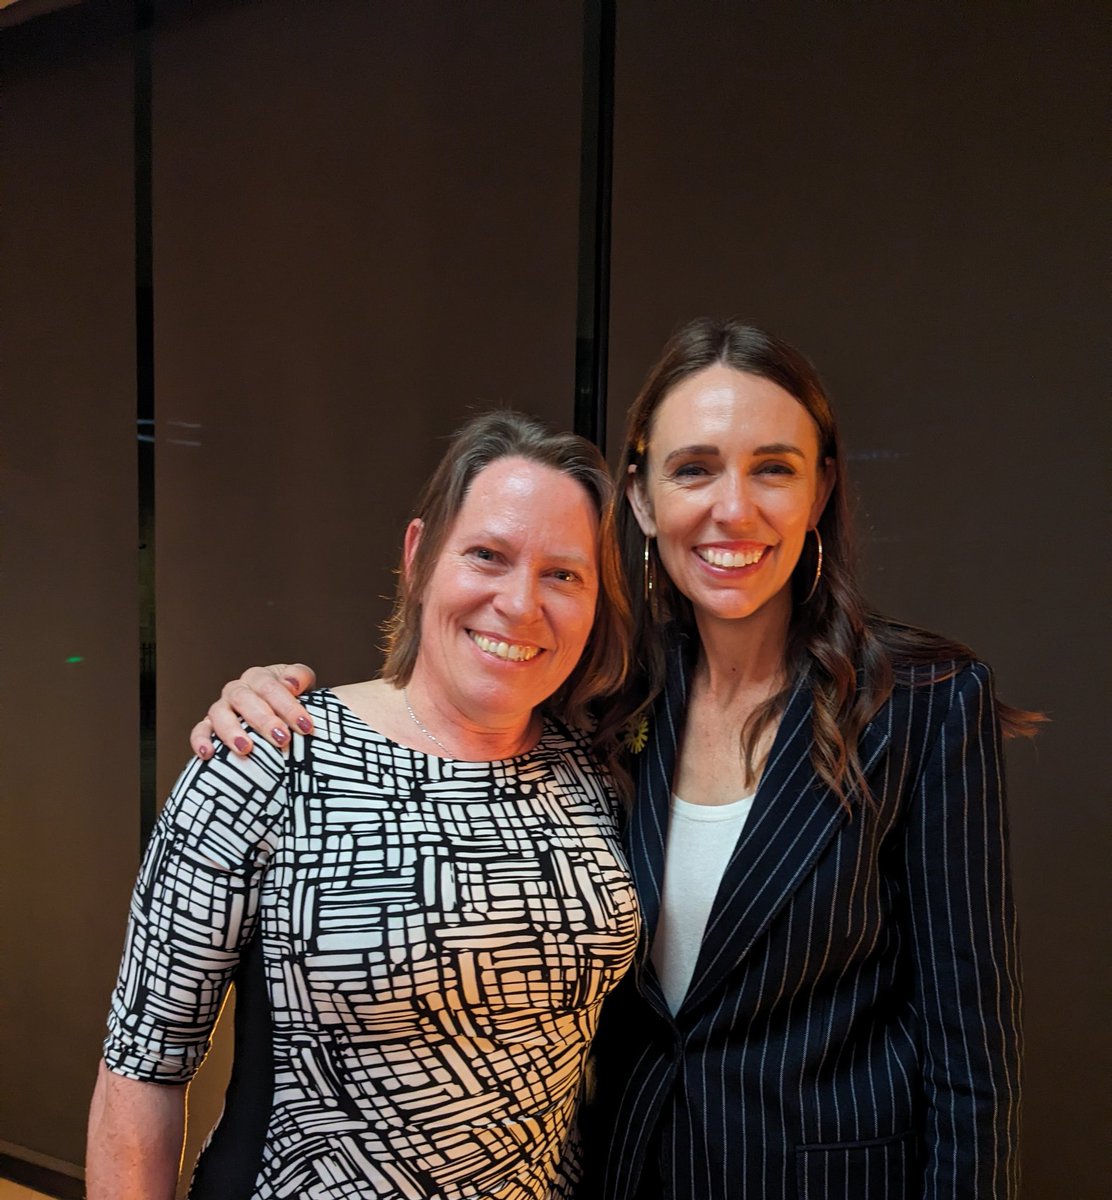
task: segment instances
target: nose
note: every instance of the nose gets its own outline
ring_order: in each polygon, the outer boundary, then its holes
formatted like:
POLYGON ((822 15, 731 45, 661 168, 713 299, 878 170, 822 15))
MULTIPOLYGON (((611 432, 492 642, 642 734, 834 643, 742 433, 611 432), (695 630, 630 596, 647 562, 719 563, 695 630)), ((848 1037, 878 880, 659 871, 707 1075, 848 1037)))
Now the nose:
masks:
POLYGON ((752 521, 756 514, 756 506, 750 482, 745 475, 730 473, 725 473, 718 482, 711 515, 714 521, 721 526, 730 527, 742 526, 752 521))
POLYGON ((494 606, 501 616, 517 625, 527 624, 538 616, 541 604, 540 593, 540 582, 531 570, 518 569, 506 574, 494 599, 494 606))

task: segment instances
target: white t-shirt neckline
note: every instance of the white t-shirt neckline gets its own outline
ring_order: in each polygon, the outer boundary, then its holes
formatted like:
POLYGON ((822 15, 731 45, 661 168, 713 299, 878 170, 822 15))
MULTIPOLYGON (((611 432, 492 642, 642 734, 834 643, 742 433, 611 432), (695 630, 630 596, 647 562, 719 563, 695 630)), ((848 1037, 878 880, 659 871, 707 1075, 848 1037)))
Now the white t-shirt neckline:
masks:
POLYGON ((660 913, 652 944, 651 957, 671 1012, 677 1012, 686 994, 696 966, 707 921, 723 877, 752 806, 755 793, 721 805, 692 804, 673 794, 667 838, 660 913))

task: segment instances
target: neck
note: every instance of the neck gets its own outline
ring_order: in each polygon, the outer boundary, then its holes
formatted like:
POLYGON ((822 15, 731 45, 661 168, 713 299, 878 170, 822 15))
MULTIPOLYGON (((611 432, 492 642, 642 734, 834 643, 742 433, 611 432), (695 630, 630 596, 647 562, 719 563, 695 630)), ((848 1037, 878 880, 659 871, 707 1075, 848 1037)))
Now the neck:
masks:
POLYGON ((418 736, 422 735, 429 753, 445 754, 464 761, 489 761, 513 757, 531 749, 539 739, 541 724, 539 716, 533 709, 523 713, 467 714, 458 709, 447 699, 425 685, 418 668, 415 668, 408 685, 397 690, 399 701, 409 710, 406 714, 418 736))
POLYGON ((785 590, 748 617, 726 620, 695 613, 700 640, 698 668, 707 693, 725 705, 742 696, 751 697, 755 690, 770 696, 783 685, 784 659, 791 614, 791 599, 785 590))

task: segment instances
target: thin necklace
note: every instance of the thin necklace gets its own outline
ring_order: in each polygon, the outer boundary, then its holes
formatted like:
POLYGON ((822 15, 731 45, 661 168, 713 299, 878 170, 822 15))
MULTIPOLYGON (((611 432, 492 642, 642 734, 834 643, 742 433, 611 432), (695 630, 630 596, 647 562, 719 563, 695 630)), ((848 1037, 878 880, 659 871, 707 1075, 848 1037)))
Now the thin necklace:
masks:
POLYGON ((421 721, 415 713, 410 703, 408 696, 407 687, 403 687, 403 697, 409 716, 422 733, 423 733, 449 757, 454 757, 448 749, 421 721))

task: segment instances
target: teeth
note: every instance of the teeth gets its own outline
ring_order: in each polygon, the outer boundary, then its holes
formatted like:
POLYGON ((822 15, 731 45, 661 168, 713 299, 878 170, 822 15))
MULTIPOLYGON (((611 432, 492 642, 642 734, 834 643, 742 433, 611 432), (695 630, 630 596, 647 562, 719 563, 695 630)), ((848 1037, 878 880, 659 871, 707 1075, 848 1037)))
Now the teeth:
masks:
POLYGON ((513 661, 529 661, 539 653, 539 647, 497 641, 476 633, 471 633, 472 640, 484 651, 506 660, 513 661))
POLYGON ((764 547, 748 552, 737 552, 723 551, 713 548, 702 548, 696 551, 702 559, 712 565, 727 568, 736 568, 755 564, 761 557, 764 552, 764 547))

